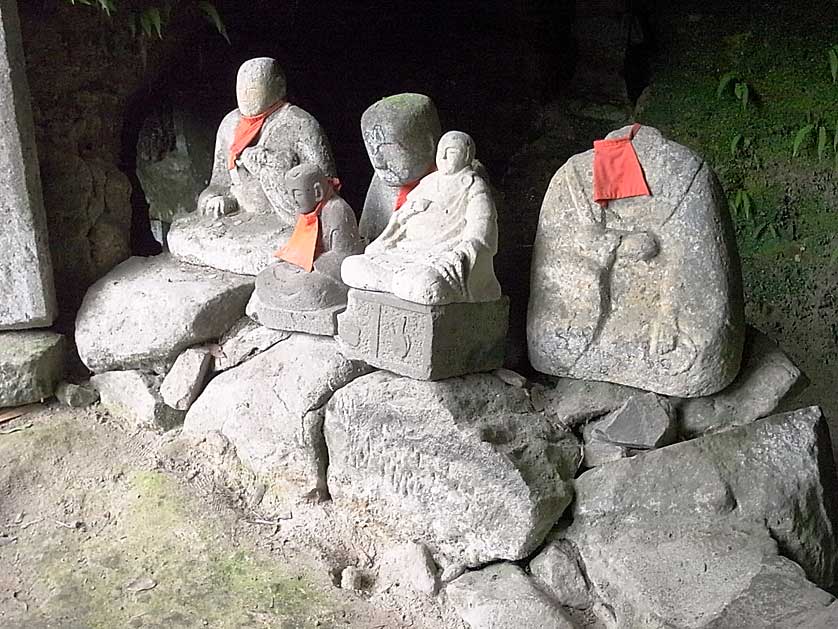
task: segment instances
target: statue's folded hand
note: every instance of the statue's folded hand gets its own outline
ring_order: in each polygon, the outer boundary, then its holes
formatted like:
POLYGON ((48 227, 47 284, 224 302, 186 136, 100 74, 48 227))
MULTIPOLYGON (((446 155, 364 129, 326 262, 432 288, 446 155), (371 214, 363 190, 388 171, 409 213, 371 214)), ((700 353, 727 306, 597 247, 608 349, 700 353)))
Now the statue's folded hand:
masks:
POLYGON ((205 199, 199 208, 201 214, 214 217, 219 217, 234 213, 237 208, 237 205, 234 199, 223 195, 216 195, 205 199))

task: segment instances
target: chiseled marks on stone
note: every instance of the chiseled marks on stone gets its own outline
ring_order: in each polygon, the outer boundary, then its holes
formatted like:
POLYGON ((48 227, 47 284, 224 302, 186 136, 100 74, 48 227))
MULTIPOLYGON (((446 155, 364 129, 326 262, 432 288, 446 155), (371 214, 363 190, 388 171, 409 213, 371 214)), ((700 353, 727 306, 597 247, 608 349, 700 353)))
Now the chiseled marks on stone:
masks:
POLYGON ((249 317, 245 316, 238 320, 219 340, 218 345, 214 349, 215 359, 212 367, 213 371, 222 371, 232 368, 272 347, 281 341, 287 339, 292 333, 278 330, 272 330, 256 323, 249 317))
POLYGON ((804 377, 801 372, 785 353, 769 338, 756 329, 748 327, 742 369, 733 383, 719 393, 706 397, 680 400, 679 414, 680 432, 687 437, 693 437, 708 431, 713 431, 746 424, 768 415, 775 410, 783 399, 804 377))
POLYGON ((94 372, 123 369, 143 369, 164 374, 184 349, 219 337, 244 314, 245 305, 253 288, 253 278, 197 267, 179 262, 166 255, 149 258, 134 257, 121 264, 89 289, 76 319, 76 341, 81 360, 94 372))
POLYGON ((495 302, 481 303, 460 303, 436 306, 414 304, 383 293, 350 289, 347 310, 338 316, 338 332, 341 345, 347 355, 363 360, 371 365, 413 378, 424 380, 436 380, 499 368, 503 364, 505 340, 508 324, 509 300, 505 297, 495 302))
POLYGON ((168 235, 169 250, 174 257, 188 263, 254 277, 277 260, 272 256, 291 235, 293 229, 285 218, 275 214, 239 213, 229 216, 217 217, 197 215, 185 216, 174 221, 168 235))
POLYGON ((135 370, 106 372, 92 376, 89 383, 99 392, 102 405, 115 416, 127 422, 132 426, 147 428, 160 428, 167 430, 177 426, 183 419, 184 413, 171 408, 164 403, 160 394, 162 377, 135 370))
POLYGON ((799 563, 812 581, 827 589, 835 582, 838 571, 836 532, 838 525, 838 502, 835 497, 838 485, 827 426, 819 408, 811 407, 790 413, 774 415, 743 427, 662 448, 631 458, 612 462, 584 473, 575 481, 574 526, 619 526, 624 521, 651 522, 674 517, 685 518, 691 522, 712 521, 721 524, 757 523, 767 528, 783 549, 784 554, 799 563))
POLYGON ((52 267, 36 146, 29 88, 26 73, 19 18, 15 0, 0 0, 0 122, 0 226, 0 330, 51 326, 56 314, 56 309, 52 267))
POLYGON ((534 550, 571 501, 570 482, 582 459, 578 440, 570 433, 557 431, 543 415, 533 412, 526 390, 506 385, 492 375, 475 375, 432 382, 414 380, 379 371, 359 379, 337 393, 327 407, 324 431, 329 453, 328 484, 332 496, 339 504, 361 501, 379 520, 428 545, 436 557, 440 554, 451 562, 475 566, 498 559, 519 560, 534 550))
POLYGON ((49 331, 32 330, 0 332, 0 407, 11 407, 30 403, 51 397, 57 384, 63 375, 65 345, 63 336, 49 331))
POLYGON ((177 410, 186 411, 202 391, 208 377, 213 359, 209 349, 205 347, 197 347, 185 350, 176 360, 172 368, 166 375, 161 386, 161 394, 164 401, 168 406, 177 410))
MULTIPOLYGON (((653 196, 620 199, 603 208, 593 201, 592 180, 593 150, 573 157, 556 173, 544 198, 533 254, 528 324, 528 345, 531 362, 538 371, 555 375, 610 381, 683 398, 713 394, 728 385, 738 373, 744 336, 743 300, 738 255, 724 195, 712 170, 690 150, 666 139, 654 128, 642 127, 633 141, 653 196)), ((630 130, 624 127, 608 136, 625 136, 630 130)))
POLYGON ((447 595, 461 616, 471 629, 575 629, 576 625, 561 608, 535 586, 530 578, 517 566, 501 562, 473 572, 468 572, 450 583, 446 588, 447 595))
POLYGON ((347 359, 338 350, 334 339, 294 334, 287 339, 242 364, 219 375, 213 379, 189 411, 184 424, 183 435, 190 439, 202 439, 211 433, 220 432, 235 446, 238 457, 246 467, 259 477, 268 480, 279 478, 293 485, 301 485, 304 493, 310 491, 325 493, 325 470, 327 459, 322 431, 323 407, 335 391, 370 370, 364 363, 347 359))

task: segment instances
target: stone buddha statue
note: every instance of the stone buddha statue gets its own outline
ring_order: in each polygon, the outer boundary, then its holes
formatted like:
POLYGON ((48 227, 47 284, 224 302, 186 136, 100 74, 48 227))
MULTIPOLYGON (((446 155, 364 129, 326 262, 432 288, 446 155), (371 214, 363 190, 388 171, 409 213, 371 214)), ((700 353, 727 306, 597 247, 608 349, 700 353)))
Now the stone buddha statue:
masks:
POLYGON ((341 280, 340 273, 341 264, 347 256, 358 253, 362 248, 354 213, 350 206, 339 196, 333 182, 314 164, 301 164, 290 169, 285 175, 285 188, 296 204, 297 218, 293 236, 273 255, 280 260, 257 275, 255 291, 247 308, 247 314, 257 322, 269 328, 329 335, 335 335, 335 316, 346 304, 347 288, 341 280))
POLYGON ((236 89, 238 107, 224 118, 218 130, 211 178, 208 187, 199 195, 197 213, 175 221, 169 235, 169 247, 174 255, 188 262, 254 276, 266 266, 278 234, 286 230, 289 236, 296 219, 296 206, 285 186, 285 173, 298 164, 314 164, 329 177, 335 176, 334 160, 326 136, 318 123, 309 113, 286 101, 286 83, 283 71, 273 58, 262 57, 246 61, 238 71, 236 89))
POLYGON ((405 301, 427 305, 442 305, 454 303, 472 303, 496 301, 501 297, 501 289, 493 270, 493 258, 497 250, 497 218, 495 206, 488 184, 475 170, 475 145, 470 135, 452 130, 441 137, 436 154, 436 171, 423 178, 415 188, 406 195, 405 202, 398 211, 392 213, 386 228, 366 249, 364 254, 347 258, 342 265, 342 277, 346 284, 357 289, 390 293, 405 301))
POLYGON ((362 116, 361 125, 364 142, 371 162, 375 170, 366 198, 360 224, 360 233, 365 242, 370 242, 379 236, 387 224, 393 212, 403 204, 407 193, 426 175, 434 169, 434 152, 441 133, 441 128, 437 111, 431 99, 424 95, 408 93, 387 97, 370 106, 362 116))

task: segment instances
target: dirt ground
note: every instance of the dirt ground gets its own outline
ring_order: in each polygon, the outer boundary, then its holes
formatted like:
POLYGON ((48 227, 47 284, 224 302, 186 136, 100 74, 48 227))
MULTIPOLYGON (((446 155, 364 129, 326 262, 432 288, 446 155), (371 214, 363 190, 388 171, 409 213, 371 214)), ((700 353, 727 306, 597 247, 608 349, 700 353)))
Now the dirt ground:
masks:
POLYGON ((247 506, 248 497, 220 489, 213 478, 182 459, 190 453, 180 451, 180 463, 165 455, 177 444, 176 433, 128 432, 98 406, 83 410, 66 409, 55 403, 0 426, 0 626, 5 629, 218 628, 257 628, 458 629, 465 627, 441 596, 434 600, 414 593, 397 584, 373 584, 375 560, 388 538, 361 514, 337 510, 331 503, 294 505, 283 511, 268 514, 247 506), (348 565, 358 566, 370 584, 364 592, 338 588, 340 571, 348 565))

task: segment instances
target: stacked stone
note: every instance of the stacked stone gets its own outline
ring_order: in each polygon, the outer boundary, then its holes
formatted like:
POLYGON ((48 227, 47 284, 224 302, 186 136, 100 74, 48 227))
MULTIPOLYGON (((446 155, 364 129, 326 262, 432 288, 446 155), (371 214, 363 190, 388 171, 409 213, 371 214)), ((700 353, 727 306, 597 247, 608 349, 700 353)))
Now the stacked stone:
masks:
POLYGON ((46 222, 35 141, 29 90, 26 75, 18 14, 15 2, 4 0, 0 5, 0 116, 4 122, 0 147, 0 293, 0 408, 27 404, 51 397, 63 373, 64 340, 61 335, 42 329, 51 326, 56 316, 54 288, 46 222))

